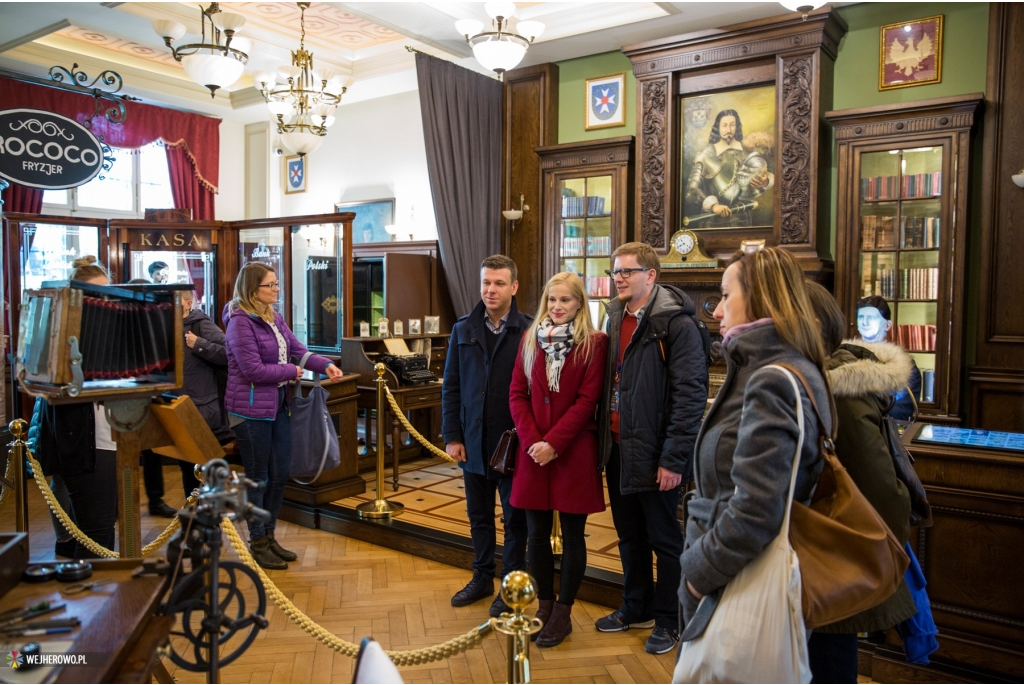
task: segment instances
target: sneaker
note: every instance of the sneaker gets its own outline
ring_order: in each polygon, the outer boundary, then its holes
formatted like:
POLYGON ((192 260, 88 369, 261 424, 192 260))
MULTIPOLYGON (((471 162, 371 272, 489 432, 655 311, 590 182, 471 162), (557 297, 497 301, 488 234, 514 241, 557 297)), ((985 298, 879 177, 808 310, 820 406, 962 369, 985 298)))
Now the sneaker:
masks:
POLYGON ((655 654, 664 654, 674 649, 678 641, 678 636, 676 631, 666 628, 656 626, 653 630, 646 644, 645 648, 648 653, 655 654))
POLYGON ((490 597, 494 594, 494 589, 493 578, 484 578, 475 574, 471 581, 461 590, 454 595, 451 600, 452 606, 461 607, 470 605, 482 599, 490 597))
POLYGON ((496 618, 500 617, 502 613, 513 613, 514 611, 503 599, 500 593, 495 598, 488 612, 490 616, 496 618))
POLYGON ((654 619, 637 622, 631 622, 627 620, 623 610, 619 609, 595 622, 596 628, 601 632, 617 632, 630 630, 632 628, 650 629, 654 627, 655 623, 654 619))

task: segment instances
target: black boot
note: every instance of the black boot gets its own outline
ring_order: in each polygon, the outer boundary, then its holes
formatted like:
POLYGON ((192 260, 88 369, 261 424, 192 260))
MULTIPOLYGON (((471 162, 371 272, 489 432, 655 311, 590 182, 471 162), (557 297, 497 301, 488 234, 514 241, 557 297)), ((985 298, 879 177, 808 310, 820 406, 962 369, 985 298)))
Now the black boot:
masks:
POLYGON ((553 647, 561 643, 572 631, 571 606, 555 602, 549 620, 539 633, 536 641, 537 647, 553 647))
POLYGON ((472 580, 461 590, 453 596, 451 602, 452 606, 460 607, 467 606, 482 599, 490 597, 494 594, 494 585, 492 577, 484 577, 474 574, 472 580))
MULTIPOLYGON (((547 626, 555 603, 555 599, 547 599, 549 600, 540 599, 538 609, 535 617, 540 620, 543 626, 547 626)), ((536 641, 539 634, 539 633, 533 633, 530 637, 531 641, 536 641)))
POLYGON ((253 557, 259 566, 265 569, 272 570, 284 570, 288 568, 288 564, 274 553, 270 547, 270 542, 269 537, 265 536, 251 540, 250 547, 250 551, 253 557))
POLYGON ((162 499, 158 498, 149 502, 149 511, 150 515, 155 517, 170 518, 176 517, 178 510, 175 509, 166 504, 162 499))
POLYGON ((297 555, 295 552, 285 549, 276 541, 274 532, 274 530, 267 531, 266 537, 269 541, 270 550, 284 561, 289 562, 297 560, 297 555))

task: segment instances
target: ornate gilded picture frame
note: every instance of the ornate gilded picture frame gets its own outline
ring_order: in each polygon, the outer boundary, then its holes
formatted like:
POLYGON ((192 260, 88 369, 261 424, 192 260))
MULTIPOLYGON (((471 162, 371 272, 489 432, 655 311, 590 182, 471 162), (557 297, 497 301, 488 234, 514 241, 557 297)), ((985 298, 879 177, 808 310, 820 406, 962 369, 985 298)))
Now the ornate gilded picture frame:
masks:
POLYGON ((879 53, 879 91, 938 83, 941 81, 943 26, 943 14, 909 21, 880 26, 879 53))

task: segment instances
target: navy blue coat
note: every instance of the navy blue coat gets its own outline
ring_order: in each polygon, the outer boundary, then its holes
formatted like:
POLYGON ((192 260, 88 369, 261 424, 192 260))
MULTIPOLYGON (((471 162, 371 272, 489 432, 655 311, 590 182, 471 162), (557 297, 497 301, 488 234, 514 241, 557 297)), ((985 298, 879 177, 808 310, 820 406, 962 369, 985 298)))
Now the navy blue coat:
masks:
POLYGON ((467 461, 460 465, 470 473, 497 477, 497 473, 489 468, 489 461, 504 431, 515 428, 509 405, 509 395, 513 372, 521 338, 532 323, 532 318, 520 313, 514 297, 505 327, 495 342, 492 359, 488 360, 484 335, 493 335, 485 324, 486 311, 482 300, 471 313, 460 318, 453 327, 446 361, 442 398, 442 432, 445 443, 460 442, 465 446, 467 461))

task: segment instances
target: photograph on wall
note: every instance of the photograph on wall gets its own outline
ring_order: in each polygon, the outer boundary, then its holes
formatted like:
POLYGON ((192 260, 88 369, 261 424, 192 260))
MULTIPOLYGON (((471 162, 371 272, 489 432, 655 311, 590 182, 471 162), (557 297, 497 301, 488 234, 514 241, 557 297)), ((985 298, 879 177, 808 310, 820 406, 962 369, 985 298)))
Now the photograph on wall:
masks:
POLYGON ((682 226, 693 229, 772 228, 776 190, 775 177, 776 86, 771 85, 682 97, 681 137, 682 147, 682 167, 680 175, 683 201, 682 226))
POLYGON ((941 65, 943 14, 906 22, 881 26, 880 34, 879 90, 886 90, 941 82, 941 65))
POLYGON ((297 156, 288 156, 284 158, 285 170, 285 194, 301 193, 306 191, 307 181, 307 166, 306 157, 302 157, 297 156))
POLYGON ((352 212, 356 214, 352 228, 352 244, 391 242, 393 237, 386 232, 384 227, 393 223, 395 200, 393 198, 364 201, 335 203, 336 212, 352 212))
POLYGON ((587 79, 585 83, 588 106, 586 111, 585 130, 591 130, 625 126, 625 73, 612 75, 591 79, 587 79))

